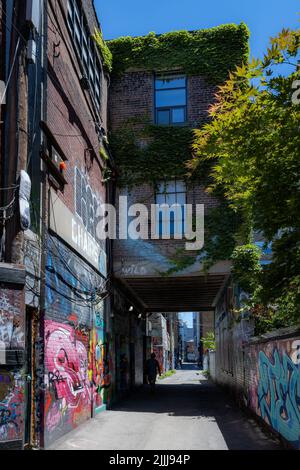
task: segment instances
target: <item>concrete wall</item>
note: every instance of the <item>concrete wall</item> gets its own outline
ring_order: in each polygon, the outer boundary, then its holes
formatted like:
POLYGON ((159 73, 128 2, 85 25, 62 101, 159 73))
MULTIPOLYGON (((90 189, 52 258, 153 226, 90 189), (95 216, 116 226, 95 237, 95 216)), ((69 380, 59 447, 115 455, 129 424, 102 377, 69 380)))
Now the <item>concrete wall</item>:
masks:
POLYGON ((129 304, 126 298, 121 291, 114 290, 113 323, 112 330, 115 346, 115 379, 113 385, 113 394, 112 401, 116 401, 131 389, 141 386, 144 380, 144 360, 145 356, 144 345, 144 338, 146 335, 146 322, 143 318, 138 318, 139 313, 135 310, 129 312, 129 304))
POLYGON ((208 368, 210 376, 214 381, 216 379, 216 375, 215 358, 215 351, 209 351, 208 366, 210 368, 208 368))
POLYGON ((215 325, 217 347, 215 357, 215 381, 229 390, 235 397, 239 404, 249 409, 273 431, 278 434, 290 445, 300 450, 300 331, 296 328, 285 329, 272 332, 256 338, 253 337, 253 324, 247 315, 242 318, 233 313, 235 308, 239 307, 244 294, 237 289, 229 285, 217 308, 215 325))

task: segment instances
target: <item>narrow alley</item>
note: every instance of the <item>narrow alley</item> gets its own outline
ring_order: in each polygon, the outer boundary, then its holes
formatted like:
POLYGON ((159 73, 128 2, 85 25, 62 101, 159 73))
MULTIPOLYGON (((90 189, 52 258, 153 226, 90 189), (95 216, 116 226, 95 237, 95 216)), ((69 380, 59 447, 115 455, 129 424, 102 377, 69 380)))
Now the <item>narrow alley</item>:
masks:
POLYGON ((175 375, 158 381, 155 397, 151 395, 147 387, 140 388, 136 393, 111 410, 103 412, 93 420, 89 421, 56 442, 50 449, 55 450, 208 450, 280 450, 280 444, 267 435, 256 425, 254 421, 246 417, 228 397, 202 374, 194 364, 183 364, 182 370, 178 370, 175 375))
POLYGON ((63 449, 70 450, 152 450, 300 450, 300 167, 299 163, 300 81, 300 33, 291 2, 256 2, 204 2, 190 0, 188 8, 179 1, 127 2, 92 0, 0 0, 0 450, 31 451, 63 449))

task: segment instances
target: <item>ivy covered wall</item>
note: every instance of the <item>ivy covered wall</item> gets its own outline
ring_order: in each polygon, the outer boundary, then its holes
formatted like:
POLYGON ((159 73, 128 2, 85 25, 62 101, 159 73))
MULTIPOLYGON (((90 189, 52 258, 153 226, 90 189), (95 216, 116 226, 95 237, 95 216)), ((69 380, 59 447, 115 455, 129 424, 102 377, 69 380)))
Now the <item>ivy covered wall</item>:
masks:
MULTIPOLYGON (((147 183, 154 189, 157 182, 175 178, 184 179, 189 184, 202 186, 208 183, 211 162, 199 166, 199 171, 191 173, 187 165, 193 154, 194 130, 203 126, 208 121, 208 109, 213 102, 217 87, 227 79, 230 71, 238 65, 248 62, 249 48, 249 32, 247 26, 243 22, 239 25, 231 24, 194 32, 182 31, 156 35, 152 33, 143 37, 122 37, 107 43, 113 56, 109 106, 110 118, 110 131, 109 140, 118 170, 118 185, 121 192, 147 183), (159 126, 154 124, 154 72, 163 71, 178 71, 187 75, 187 125, 159 126)), ((207 219, 208 236, 205 245, 205 251, 208 267, 216 260, 227 260, 235 244, 233 237, 234 229, 239 217, 224 203, 221 194, 219 209, 215 208, 207 219)), ((173 262, 174 270, 192 263, 179 256, 173 262)), ((215 207, 215 197, 211 195, 212 206, 215 207)))
MULTIPOLYGON (((142 37, 122 37, 107 43, 112 53, 112 79, 110 97, 110 142, 120 175, 118 182, 120 186, 147 182, 154 183, 165 178, 188 177, 187 163, 192 157, 193 127, 201 127, 207 120, 207 113, 209 106, 213 101, 217 86, 227 78, 230 70, 234 69, 236 65, 247 61, 249 52, 249 32, 245 23, 239 25, 229 24, 209 29, 190 32, 186 31, 172 32, 160 35, 152 33, 142 37), (188 114, 186 126, 157 126, 153 124, 154 94, 154 82, 153 71, 178 69, 187 75, 188 114), (202 77, 198 81, 195 76, 202 77)), ((205 165, 200 174, 196 175, 203 181, 206 171, 205 165)))
POLYGON ((215 84, 224 82, 228 75, 228 71, 234 69, 236 65, 247 61, 249 52, 249 31, 245 24, 228 24, 208 29, 193 31, 178 31, 157 35, 152 32, 145 36, 139 37, 123 37, 107 42, 113 56, 112 75, 119 75, 129 69, 154 70, 168 70, 176 68, 189 75, 202 75, 215 84))

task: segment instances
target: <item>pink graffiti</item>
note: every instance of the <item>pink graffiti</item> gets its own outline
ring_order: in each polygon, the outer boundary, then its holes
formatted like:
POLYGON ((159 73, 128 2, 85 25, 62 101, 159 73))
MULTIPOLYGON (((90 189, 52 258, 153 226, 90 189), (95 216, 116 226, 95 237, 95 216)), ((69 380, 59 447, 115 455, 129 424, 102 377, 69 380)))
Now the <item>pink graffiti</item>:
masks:
POLYGON ((61 324, 51 321, 46 321, 46 340, 45 351, 47 368, 49 372, 48 377, 49 384, 55 391, 57 400, 65 399, 68 407, 78 408, 79 402, 84 405, 90 403, 91 399, 90 387, 88 377, 88 354, 84 344, 76 339, 74 328, 70 326, 61 324))
POLYGON ((56 402, 55 404, 53 404, 47 415, 46 424, 47 429, 51 432, 55 430, 57 427, 61 425, 62 418, 61 409, 60 411, 59 406, 56 402))

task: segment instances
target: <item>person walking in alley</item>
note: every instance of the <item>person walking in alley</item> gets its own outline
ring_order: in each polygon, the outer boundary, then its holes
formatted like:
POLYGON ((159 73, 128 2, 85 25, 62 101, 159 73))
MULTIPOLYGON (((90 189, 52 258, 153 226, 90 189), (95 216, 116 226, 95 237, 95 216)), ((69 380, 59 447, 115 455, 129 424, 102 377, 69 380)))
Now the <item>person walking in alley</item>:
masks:
POLYGON ((156 359, 156 357, 155 353, 151 353, 151 358, 147 360, 146 365, 146 373, 147 379, 151 389, 151 393, 155 393, 155 386, 157 375, 158 373, 161 377, 161 371, 159 363, 156 359))

